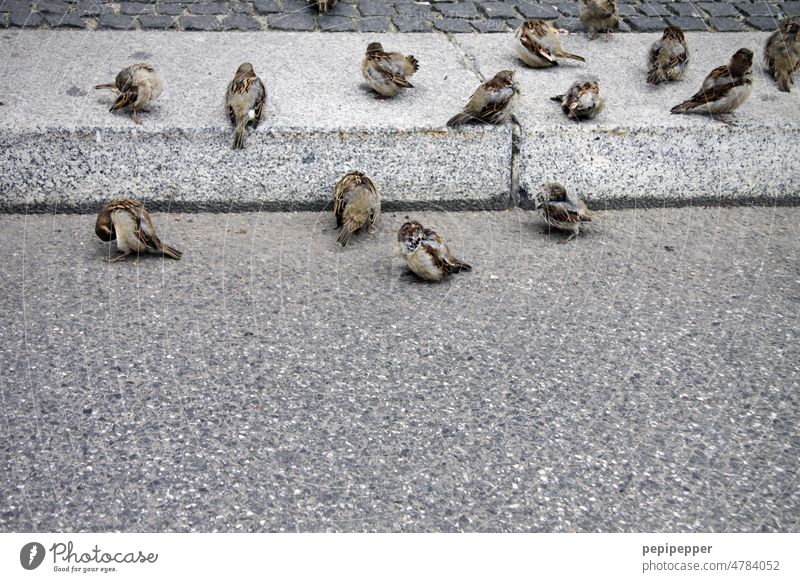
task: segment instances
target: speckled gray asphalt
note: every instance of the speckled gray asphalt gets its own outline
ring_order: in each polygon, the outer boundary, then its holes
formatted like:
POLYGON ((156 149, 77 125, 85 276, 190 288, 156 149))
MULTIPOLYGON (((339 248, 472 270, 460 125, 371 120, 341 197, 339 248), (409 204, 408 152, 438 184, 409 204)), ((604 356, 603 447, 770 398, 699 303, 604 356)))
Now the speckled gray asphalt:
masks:
POLYGON ((361 236, 343 250, 337 246, 330 213, 154 215, 163 239, 186 251, 180 263, 154 256, 108 265, 109 248, 93 236, 93 216, 1 216, 0 351, 3 414, 0 424, 0 531, 800 531, 800 443, 798 209, 745 207, 605 212, 582 237, 565 245, 529 211, 413 214, 437 229, 474 269, 437 285, 417 282, 392 255, 393 235, 406 213, 385 213, 376 234, 361 236))

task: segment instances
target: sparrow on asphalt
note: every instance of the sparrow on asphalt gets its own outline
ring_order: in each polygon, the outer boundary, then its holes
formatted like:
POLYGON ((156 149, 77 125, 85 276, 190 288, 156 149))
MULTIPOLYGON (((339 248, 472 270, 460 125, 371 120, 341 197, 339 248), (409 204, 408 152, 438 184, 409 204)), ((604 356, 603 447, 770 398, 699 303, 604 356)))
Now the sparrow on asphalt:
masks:
POLYGON ((346 246, 353 234, 366 227, 371 232, 380 215, 381 205, 381 197, 378 189, 372 180, 363 173, 358 171, 348 173, 338 181, 334 189, 334 206, 333 211, 337 222, 337 226, 342 228, 338 241, 342 246, 346 246))
POLYGON ((519 89, 514 80, 514 71, 504 70, 496 74, 492 79, 481 84, 475 91, 461 113, 454 116, 447 122, 447 126, 456 126, 468 123, 479 122, 493 124, 499 124, 505 122, 513 113, 519 98, 519 89))
POLYGON ((568 116, 578 121, 595 117, 604 107, 605 103, 604 99, 600 95, 600 90, 598 81, 588 79, 576 81, 565 94, 552 97, 551 100, 560 102, 563 112, 568 116))
POLYGON ((780 22, 776 31, 771 34, 767 40, 764 51, 764 60, 767 72, 776 79, 780 92, 790 92, 790 88, 793 83, 793 72, 800 68, 800 18, 786 18, 780 22))
POLYGON ((558 37, 559 31, 545 20, 537 19, 529 19, 518 27, 515 34, 514 47, 517 56, 530 67, 539 68, 551 67, 558 65, 557 59, 566 58, 586 62, 583 57, 565 52, 562 48, 558 37))
POLYGON ((612 30, 618 30, 619 26, 619 10, 617 0, 582 0, 579 12, 579 18, 589 34, 590 39, 595 39, 599 31, 605 30, 609 37, 612 30))
POLYGON ((377 93, 385 97, 391 97, 398 93, 401 88, 414 88, 408 80, 419 68, 418 60, 412 55, 406 56, 397 52, 384 52, 382 45, 374 41, 368 45, 361 67, 362 74, 368 85, 377 93))
POLYGON ((255 130, 262 118, 266 99, 266 92, 263 82, 255 73, 252 64, 247 62, 241 64, 238 68, 233 79, 227 89, 225 100, 226 111, 235 130, 233 149, 242 149, 244 145, 244 135, 246 127, 250 124, 255 130))
POLYGON ((535 209, 541 211, 544 218, 551 227, 572 233, 563 243, 568 242, 577 236, 584 222, 588 222, 592 220, 593 215, 588 209, 585 203, 577 195, 570 193, 559 183, 544 183, 534 198, 535 209))
POLYGON ((701 88, 694 96, 671 109, 671 113, 682 113, 695 110, 712 114, 727 114, 739 107, 751 95, 753 82, 752 69, 753 52, 746 48, 741 48, 733 56, 729 64, 718 67, 712 70, 703 82, 701 88))
POLYGON ((678 27, 671 27, 667 26, 664 31, 661 39, 656 41, 650 49, 648 57, 648 65, 647 82, 656 85, 667 81, 680 80, 683 76, 689 63, 689 56, 688 47, 682 30, 678 27))
POLYGON ((147 112, 146 107, 150 100, 159 97, 163 91, 163 83, 156 73, 152 65, 145 63, 139 63, 128 66, 118 73, 113 83, 96 84, 95 89, 110 89, 119 94, 110 109, 111 112, 130 106, 134 123, 141 124, 138 112, 147 112))
POLYGON ((161 242, 156 234, 152 221, 142 203, 131 199, 114 199, 101 209, 96 221, 95 232, 101 240, 108 242, 116 240, 117 247, 123 254, 107 259, 109 263, 120 261, 132 253, 140 253, 146 251, 161 253, 177 260, 181 258, 182 252, 161 242))
POLYGON ((454 257, 447 245, 435 231, 424 228, 418 221, 411 221, 403 224, 398 231, 397 237, 396 254, 405 259, 408 266, 419 278, 429 281, 440 281, 447 275, 464 270, 472 270, 470 265, 454 257))

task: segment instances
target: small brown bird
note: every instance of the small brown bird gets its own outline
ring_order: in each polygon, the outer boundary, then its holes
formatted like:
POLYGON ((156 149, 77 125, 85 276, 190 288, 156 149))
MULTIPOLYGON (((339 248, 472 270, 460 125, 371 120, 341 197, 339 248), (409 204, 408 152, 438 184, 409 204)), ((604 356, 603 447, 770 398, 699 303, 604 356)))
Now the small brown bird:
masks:
POLYGON ((320 12, 326 12, 335 5, 337 0, 315 0, 315 1, 320 12))
POLYGON ((371 233, 379 217, 381 208, 381 199, 380 192, 372 180, 363 173, 358 171, 348 173, 339 180, 334 189, 334 206, 333 211, 337 222, 337 226, 342 228, 338 241, 342 246, 346 246, 353 234, 366 227, 371 233))
POLYGON ((514 71, 505 70, 498 73, 491 79, 481 84, 472 95, 462 112, 454 116, 447 122, 447 126, 455 126, 463 124, 477 122, 493 124, 499 124, 505 122, 513 113, 519 98, 519 89, 514 80, 514 71))
POLYGON ((682 30, 678 27, 666 27, 660 40, 656 41, 650 49, 648 57, 648 65, 647 82, 651 84, 659 84, 667 81, 680 80, 683 76, 689 63, 689 56, 688 47, 682 30))
MULTIPOLYGON (((751 67, 754 53, 749 49, 743 48, 737 51, 731 59, 730 63, 713 69, 705 79, 700 89, 694 96, 671 109, 672 113, 682 113, 695 110, 712 114, 726 114, 732 112, 748 99, 752 91, 753 80, 751 67)), ((731 123, 723 119, 725 123, 731 123)))
POLYGON ((586 62, 583 57, 565 52, 562 48, 558 37, 559 31, 545 20, 537 19, 529 19, 518 27, 515 34, 514 47, 517 56, 528 65, 535 68, 545 68, 559 65, 557 59, 566 58, 586 62))
POLYGON ((551 100, 560 102, 563 112, 570 117, 578 121, 595 117, 604 108, 605 102, 600 95, 599 82, 588 79, 576 81, 565 94, 552 97, 551 100))
POLYGON ((767 40, 764 51, 764 60, 767 71, 777 82, 779 90, 783 92, 790 92, 791 85, 793 85, 793 72, 800 68, 800 18, 786 18, 780 22, 776 31, 771 34, 767 40))
POLYGON ((110 262, 120 261, 132 253, 140 253, 147 251, 161 253, 179 261, 183 252, 161 242, 156 234, 152 221, 142 203, 131 199, 115 199, 108 203, 99 213, 96 221, 95 232, 100 239, 106 242, 116 240, 117 247, 123 254, 107 259, 110 262))
POLYGON ((552 227, 572 233, 563 243, 568 242, 577 236, 581 229, 584 222, 592 221, 593 215, 588 209, 586 205, 577 195, 568 192, 560 183, 544 183, 535 198, 535 209, 540 210, 547 223, 552 227))
POLYGON ((150 100, 159 97, 163 91, 163 83, 156 73, 152 65, 145 63, 139 63, 128 66, 118 73, 113 83, 96 84, 95 89, 110 89, 119 95, 109 110, 112 112, 130 106, 134 123, 141 124, 138 112, 148 112, 146 107, 150 100))
POLYGON ((413 55, 406 56, 398 52, 384 52, 382 45, 374 41, 368 45, 361 67, 362 74, 370 88, 382 96, 391 97, 398 93, 401 88, 414 88, 408 80, 419 68, 417 59, 413 55))
POLYGON ((440 281, 447 275, 464 270, 472 270, 470 265, 454 257, 447 245, 435 231, 424 228, 418 221, 411 221, 403 224, 398 231, 397 237, 396 254, 405 259, 409 268, 420 278, 429 281, 440 281))
POLYGON ((595 39, 599 31, 605 30, 609 37, 612 30, 619 30, 619 10, 617 0, 583 0, 579 12, 579 18, 589 34, 590 39, 595 39))
POLYGON ((244 135, 246 127, 250 124, 255 130, 262 118, 266 99, 266 91, 263 83, 255 73, 251 63, 242 63, 238 68, 233 79, 227 89, 225 101, 226 110, 231 122, 235 129, 235 135, 233 149, 242 149, 244 145, 244 135))

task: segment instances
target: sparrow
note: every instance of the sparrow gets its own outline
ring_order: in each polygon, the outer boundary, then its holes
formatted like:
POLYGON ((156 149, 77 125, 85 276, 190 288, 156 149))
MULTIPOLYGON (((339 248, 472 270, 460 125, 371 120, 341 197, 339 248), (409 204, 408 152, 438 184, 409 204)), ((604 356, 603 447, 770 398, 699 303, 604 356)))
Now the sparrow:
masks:
POLYGON ((780 22, 777 30, 772 33, 767 40, 764 51, 764 60, 767 71, 777 82, 779 90, 783 92, 790 92, 790 88, 793 83, 793 72, 800 68, 800 18, 786 18, 780 22))
POLYGON ((598 82, 594 80, 580 80, 575 82, 565 94, 552 97, 551 100, 560 102, 563 112, 577 121, 593 118, 604 108, 605 103, 604 99, 600 96, 600 90, 598 82))
POLYGON ((473 122, 480 122, 494 124, 500 124, 507 120, 513 113, 519 98, 519 89, 514 80, 514 71, 504 70, 496 74, 492 79, 481 84, 472 95, 462 112, 452 117, 446 124, 451 127, 473 122))
POLYGON ((656 85, 667 81, 680 80, 683 76, 689 63, 689 56, 688 47, 682 30, 677 27, 666 27, 661 38, 654 43, 649 51, 648 64, 647 82, 656 85))
POLYGON ((111 113, 127 106, 131 108, 133 123, 142 124, 137 112, 147 112, 146 106, 150 100, 159 97, 163 91, 163 83, 157 75, 152 65, 145 63, 139 63, 128 66, 118 73, 113 83, 96 84, 95 89, 110 89, 119 94, 110 109, 111 113))
POLYGON ((246 62, 241 64, 238 68, 233 79, 227 89, 225 100, 226 111, 235 130, 233 149, 242 149, 244 145, 244 135, 246 126, 251 125, 255 130, 262 118, 266 99, 266 92, 263 82, 255 73, 252 64, 246 62))
POLYGON ((315 0, 319 11, 322 12, 326 12, 335 5, 337 0, 315 0))
POLYGON ((729 64, 718 67, 712 70, 703 82, 700 90, 688 100, 672 108, 671 112, 677 114, 697 109, 712 114, 727 114, 739 107, 751 95, 753 79, 751 70, 753 57, 753 52, 746 48, 741 48, 733 55, 729 64))
POLYGON ((363 173, 358 171, 348 173, 338 181, 334 189, 334 206, 333 211, 337 222, 337 226, 342 228, 338 241, 342 246, 346 246, 353 233, 366 227, 371 232, 380 215, 381 203, 380 192, 372 180, 363 173))
POLYGON ((515 35, 514 48, 518 57, 529 66, 536 68, 543 68, 557 66, 559 58, 567 58, 585 62, 583 57, 563 51, 558 37, 559 31, 548 22, 538 19, 529 19, 517 28, 515 35))
POLYGON ((610 37, 611 30, 618 30, 619 26, 619 10, 617 0, 583 0, 579 12, 579 19, 587 30, 591 39, 597 38, 598 31, 605 30, 610 37))
POLYGON ((109 263, 120 261, 132 253, 140 253, 146 251, 161 253, 179 261, 183 252, 161 242, 156 234, 151 218, 140 201, 122 198, 113 200, 101 209, 96 221, 95 232, 100 239, 106 242, 116 240, 117 247, 123 254, 107 259, 109 263))
POLYGON ((382 45, 374 41, 368 45, 361 67, 362 74, 368 85, 376 92, 385 97, 391 97, 398 93, 401 88, 414 88, 408 80, 419 68, 418 60, 412 55, 406 56, 397 52, 384 52, 382 45))
POLYGON ((552 227, 573 233, 562 243, 568 242, 577 236, 584 222, 588 222, 592 220, 593 215, 588 209, 585 203, 577 195, 570 193, 559 183, 544 183, 535 197, 535 209, 540 210, 547 223, 552 227))
POLYGON ((411 221, 403 224, 398 231, 397 237, 396 254, 405 259, 408 266, 419 278, 429 281, 440 281, 447 275, 464 270, 472 270, 470 265, 454 257, 447 245, 435 231, 424 228, 418 221, 411 221))

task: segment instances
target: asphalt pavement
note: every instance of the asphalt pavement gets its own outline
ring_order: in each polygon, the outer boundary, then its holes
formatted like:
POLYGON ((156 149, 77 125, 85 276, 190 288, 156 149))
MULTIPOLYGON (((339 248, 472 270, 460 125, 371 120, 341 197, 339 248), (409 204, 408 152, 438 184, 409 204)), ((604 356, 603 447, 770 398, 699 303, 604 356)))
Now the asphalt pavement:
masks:
POLYGON ((0 531, 13 531, 730 531, 800 531, 800 415, 798 325, 800 298, 797 227, 800 207, 694 208, 602 212, 585 234, 567 244, 528 211, 385 213, 375 234, 359 236, 345 250, 338 247, 331 213, 154 214, 161 238, 185 252, 180 263, 152 255, 110 265, 103 260, 112 250, 93 235, 93 215, 0 215, 0 404, 0 531), (440 284, 419 283, 392 254, 394 233, 408 215, 438 229, 457 255, 475 267, 440 284))

